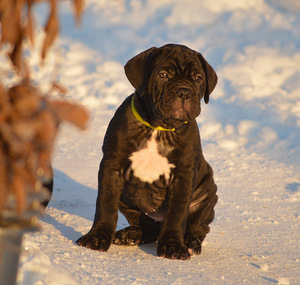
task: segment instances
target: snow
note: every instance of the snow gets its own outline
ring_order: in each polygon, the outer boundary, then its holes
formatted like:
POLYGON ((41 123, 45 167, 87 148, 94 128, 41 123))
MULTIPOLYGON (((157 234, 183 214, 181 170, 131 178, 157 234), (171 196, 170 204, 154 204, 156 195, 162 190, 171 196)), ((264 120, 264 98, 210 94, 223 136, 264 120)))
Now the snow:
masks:
MULTIPOLYGON (((206 1, 184 0, 87 0, 81 27, 75 28, 70 3, 61 3, 60 17, 62 22, 61 37, 49 55, 47 64, 40 68, 37 49, 33 50, 30 62, 34 78, 46 92, 54 75, 69 89, 68 98, 86 106, 91 113, 90 129, 82 133, 67 125, 62 127, 53 160, 55 172, 55 187, 53 197, 40 223, 42 231, 25 235, 18 279, 18 284, 30 285, 55 284, 300 284, 299 259, 300 145, 300 2, 291 0, 242 0, 238 1, 224 0, 206 1), (202 112, 198 119, 205 157, 213 167, 218 188, 219 201, 216 207, 216 217, 211 226, 211 231, 204 242, 202 254, 187 261, 167 260, 156 256, 156 243, 134 247, 123 247, 112 245, 108 252, 101 253, 77 246, 74 241, 89 230, 92 224, 95 207, 98 166, 102 156, 101 147, 106 128, 117 107, 133 90, 125 76, 122 65, 139 52, 153 46, 160 46, 170 42, 184 44, 201 52, 217 72, 219 79, 218 86, 212 94, 208 105, 203 103, 202 112)), ((36 9, 36 20, 44 24, 45 5, 41 4, 36 9)), ((123 216, 119 216, 118 229, 128 225, 123 216)), ((39 30, 39 40, 43 36, 39 30)))

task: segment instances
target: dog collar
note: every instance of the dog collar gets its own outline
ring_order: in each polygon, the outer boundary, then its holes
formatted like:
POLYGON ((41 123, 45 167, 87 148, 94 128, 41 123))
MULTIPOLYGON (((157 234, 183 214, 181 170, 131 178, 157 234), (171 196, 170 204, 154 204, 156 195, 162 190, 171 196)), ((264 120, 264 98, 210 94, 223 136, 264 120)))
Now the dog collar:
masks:
MULTIPOLYGON (((169 129, 162 127, 161 126, 155 127, 150 124, 141 117, 137 111, 134 104, 134 97, 133 95, 131 102, 131 108, 134 115, 141 123, 153 129, 161 131, 173 131, 177 130, 175 128, 169 129)), ((187 122, 186 120, 185 125, 187 122)))

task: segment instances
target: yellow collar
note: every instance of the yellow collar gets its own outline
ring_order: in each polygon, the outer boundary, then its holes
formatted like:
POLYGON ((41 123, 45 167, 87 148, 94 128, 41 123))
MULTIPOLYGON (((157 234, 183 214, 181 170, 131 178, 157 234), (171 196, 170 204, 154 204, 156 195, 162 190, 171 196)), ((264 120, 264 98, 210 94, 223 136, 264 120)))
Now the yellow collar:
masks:
MULTIPOLYGON (((161 127, 162 126, 155 127, 151 125, 140 116, 135 107, 134 102, 134 97, 133 95, 131 102, 131 108, 133 113, 138 120, 143 124, 153 129, 161 131, 173 131, 177 130, 175 128, 169 129, 161 127)), ((187 122, 188 121, 184 122, 187 123, 187 122)))

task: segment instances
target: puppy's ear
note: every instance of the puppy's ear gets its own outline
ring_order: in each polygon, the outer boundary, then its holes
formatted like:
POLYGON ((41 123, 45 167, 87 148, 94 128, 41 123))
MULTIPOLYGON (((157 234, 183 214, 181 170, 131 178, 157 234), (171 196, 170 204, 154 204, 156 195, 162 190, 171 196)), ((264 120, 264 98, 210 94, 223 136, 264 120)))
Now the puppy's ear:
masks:
POLYGON ((204 96, 204 100, 206 104, 209 102, 209 95, 211 94, 215 87, 218 79, 216 73, 209 63, 208 63, 200 53, 198 53, 198 57, 202 65, 202 67, 204 70, 206 77, 206 88, 204 96))
POLYGON ((125 68, 125 73, 128 79, 133 86, 138 92, 142 89, 145 82, 145 78, 148 76, 147 71, 149 71, 149 66, 151 61, 152 53, 158 48, 154 47, 153 47, 139 54, 128 61, 124 68, 125 68))

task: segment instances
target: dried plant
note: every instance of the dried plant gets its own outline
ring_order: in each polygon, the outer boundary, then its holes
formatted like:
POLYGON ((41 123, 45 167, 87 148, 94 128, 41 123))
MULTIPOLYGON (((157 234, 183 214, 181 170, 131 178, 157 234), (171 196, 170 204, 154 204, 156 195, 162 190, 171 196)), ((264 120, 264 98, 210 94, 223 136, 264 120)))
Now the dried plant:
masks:
MULTIPOLYGON (((0 12, 1 34, 1 44, 8 43, 13 47, 9 55, 14 66, 20 71, 24 71, 28 76, 28 72, 22 56, 22 49, 24 40, 29 39, 32 45, 34 44, 34 20, 32 14, 32 8, 34 4, 43 1, 41 0, 0 0, 0 12)), ((50 8, 50 12, 44 28, 45 32, 45 37, 41 52, 41 58, 44 60, 50 47, 53 43, 59 32, 59 21, 57 13, 59 0, 44 0, 45 2, 49 2, 50 8)), ((83 8, 83 0, 73 0, 75 13, 77 22, 80 22, 80 18, 83 8)))
MULTIPOLYGON (((30 76, 23 57, 22 50, 24 40, 29 39, 32 44, 34 43, 34 23, 32 13, 32 6, 42 0, 0 0, 1 45, 8 43, 11 47, 9 58, 21 76, 21 82, 13 86, 7 87, 0 83, 0 218, 7 205, 9 196, 13 195, 15 203, 13 207, 17 213, 22 213, 26 208, 26 198, 29 192, 37 191, 40 180, 51 177, 50 159, 59 124, 63 121, 70 122, 81 129, 85 129, 88 119, 88 115, 84 108, 75 104, 63 101, 52 101, 47 97, 41 94, 38 88, 29 81, 30 76)), ((45 27, 45 37, 41 52, 41 57, 43 61, 49 49, 59 32, 59 21, 57 15, 58 0, 47 0, 50 5, 50 12, 45 27)), ((83 8, 83 0, 74 0, 75 14, 78 22, 83 8)), ((53 83, 52 87, 61 92, 66 90, 57 83, 53 83)))
POLYGON ((7 91, 0 85, 0 182, 0 213, 3 208, 9 192, 14 193, 17 199, 17 208, 18 212, 22 212, 25 208, 24 201, 24 196, 29 191, 35 189, 36 183, 41 178, 45 179, 51 177, 50 158, 54 142, 60 122, 67 121, 82 129, 86 127, 88 116, 83 107, 68 102, 60 101, 50 101, 39 93, 38 89, 34 87, 28 82, 24 81, 20 85, 14 86, 7 91))

